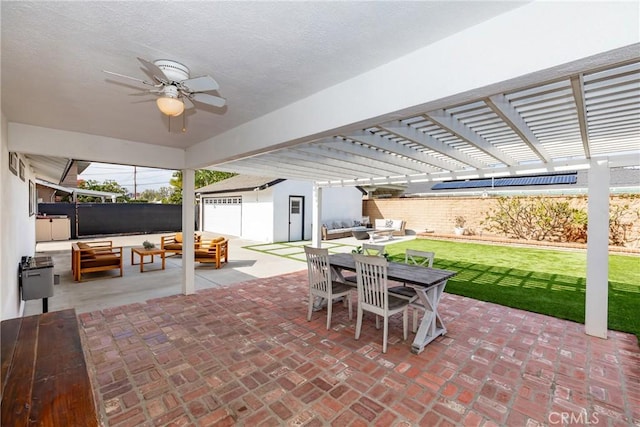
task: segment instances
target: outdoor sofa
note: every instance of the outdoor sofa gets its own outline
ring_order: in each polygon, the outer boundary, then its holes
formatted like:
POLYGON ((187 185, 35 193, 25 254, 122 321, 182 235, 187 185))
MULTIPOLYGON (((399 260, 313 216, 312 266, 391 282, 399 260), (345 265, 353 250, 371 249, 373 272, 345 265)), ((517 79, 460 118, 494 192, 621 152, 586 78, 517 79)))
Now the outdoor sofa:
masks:
MULTIPOLYGON (((222 264, 228 263, 228 239, 221 237, 217 237, 209 240, 205 240, 199 235, 194 235, 194 262, 215 264, 216 268, 220 268, 222 264)), ((161 237, 161 241, 160 248, 173 254, 182 255, 183 245, 183 237, 181 232, 161 237)))
POLYGON ((353 220, 333 221, 322 225, 321 230, 322 236, 322 240, 329 240, 347 237, 351 237, 354 232, 367 230, 368 217, 365 217, 360 220, 353 220))
MULTIPOLYGON (((181 255, 183 246, 183 236, 181 232, 165 236, 161 236, 160 248, 164 250, 168 253, 171 253, 181 255)), ((196 234, 194 237, 194 242, 196 250, 199 246, 201 241, 201 236, 196 234)))
POLYGON ((75 281, 82 282, 82 274, 86 273, 104 271, 119 269, 120 271, 119 277, 123 277, 123 269, 122 246, 114 247, 111 241, 96 241, 94 242, 77 242, 72 245, 72 272, 75 281))

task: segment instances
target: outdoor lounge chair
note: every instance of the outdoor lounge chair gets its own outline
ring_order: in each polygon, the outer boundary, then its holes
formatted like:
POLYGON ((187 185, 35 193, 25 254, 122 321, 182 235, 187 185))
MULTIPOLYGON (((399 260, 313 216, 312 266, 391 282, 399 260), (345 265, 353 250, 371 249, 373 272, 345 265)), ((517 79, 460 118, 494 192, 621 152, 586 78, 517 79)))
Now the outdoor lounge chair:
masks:
POLYGON ((228 239, 221 237, 220 237, 209 240, 201 240, 195 244, 195 251, 194 258, 195 262, 204 263, 214 263, 216 268, 220 268, 222 264, 226 264, 228 261, 228 239))
MULTIPOLYGON (((165 236, 161 236, 160 248, 164 250, 168 253, 173 253, 181 256, 183 247, 183 236, 181 232, 179 232, 174 234, 165 236)), ((195 233, 194 240, 196 249, 198 248, 201 240, 201 236, 195 233)))
POLYGON ((115 269, 119 269, 120 273, 118 277, 122 277, 123 273, 123 268, 122 247, 114 247, 111 241, 97 241, 95 242, 77 242, 72 245, 72 271, 75 281, 82 282, 82 274, 86 273, 104 271, 115 269))

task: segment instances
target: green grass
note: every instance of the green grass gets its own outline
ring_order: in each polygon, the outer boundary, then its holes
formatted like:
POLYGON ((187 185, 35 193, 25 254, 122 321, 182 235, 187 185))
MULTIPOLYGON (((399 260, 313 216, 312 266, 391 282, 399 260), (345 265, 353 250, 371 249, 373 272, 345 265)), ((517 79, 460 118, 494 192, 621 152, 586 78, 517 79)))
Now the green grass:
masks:
MULTIPOLYGON (((386 245, 391 260, 403 262, 405 248, 432 251, 436 254, 434 267, 459 272, 447 283, 446 292, 573 321, 583 323, 585 314, 586 252, 580 252, 540 249, 420 239, 386 245)), ((609 255, 609 299, 608 303, 609 329, 636 334, 640 338, 640 256, 609 255)))

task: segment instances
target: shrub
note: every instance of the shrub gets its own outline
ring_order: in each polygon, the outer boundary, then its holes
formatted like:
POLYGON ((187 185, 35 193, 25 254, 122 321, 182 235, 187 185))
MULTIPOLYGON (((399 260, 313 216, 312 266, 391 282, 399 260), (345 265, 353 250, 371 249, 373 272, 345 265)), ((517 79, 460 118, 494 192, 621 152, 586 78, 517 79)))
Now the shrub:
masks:
MULTIPOLYGON (((539 197, 499 197, 497 208, 488 212, 483 223, 487 229, 513 238, 529 240, 568 242, 579 242, 583 243, 587 241, 587 226, 588 222, 587 213, 584 209, 573 208, 569 202, 539 197)), ((634 221, 640 219, 640 212, 631 210, 629 205, 611 205, 609 223, 610 235, 609 239, 611 245, 621 246, 630 241, 629 233, 634 221)))
POLYGON ((500 197, 498 201, 498 207, 488 213, 483 223, 488 230, 498 232, 509 237, 528 240, 568 241, 568 237, 578 234, 574 222, 574 218, 578 218, 582 215, 580 210, 571 207, 568 201, 558 201, 541 197, 526 198, 520 197, 500 197))

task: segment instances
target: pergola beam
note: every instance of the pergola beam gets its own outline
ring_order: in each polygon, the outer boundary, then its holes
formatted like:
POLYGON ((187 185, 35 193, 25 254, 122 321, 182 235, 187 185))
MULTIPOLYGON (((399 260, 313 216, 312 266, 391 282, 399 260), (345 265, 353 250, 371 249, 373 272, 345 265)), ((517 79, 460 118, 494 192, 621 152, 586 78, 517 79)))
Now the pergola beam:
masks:
POLYGON ((488 155, 494 158, 504 165, 514 165, 518 163, 512 157, 498 149, 475 132, 457 120, 453 115, 442 109, 426 113, 427 118, 433 122, 465 141, 472 146, 474 146, 488 155))
POLYGON ((379 126, 380 128, 420 145, 426 148, 442 154, 469 166, 476 168, 486 167, 487 165, 460 151, 410 126, 405 124, 398 120, 386 123, 379 126))
POLYGON ((321 142, 318 146, 325 148, 331 148, 345 152, 358 157, 367 158, 377 162, 381 162, 389 166, 393 166, 396 174, 417 173, 424 172, 426 168, 436 170, 430 166, 418 161, 398 156, 390 156, 379 150, 369 148, 351 141, 335 138, 334 140, 321 142))
POLYGON ((539 158, 545 162, 549 162, 551 158, 524 120, 516 110, 509 102, 503 94, 499 94, 490 97, 485 100, 486 105, 496 114, 520 137, 539 158))
POLYGON ((307 166, 290 162, 284 162, 275 160, 262 156, 258 159, 249 159, 242 161, 239 167, 235 162, 233 167, 227 170, 245 173, 251 175, 255 175, 258 170, 260 175, 273 176, 277 176, 282 178, 307 180, 312 181, 319 179, 325 179, 336 180, 342 178, 342 174, 336 174, 325 167, 321 169, 317 168, 311 169, 307 166))
POLYGON ((448 162, 393 141, 387 138, 372 133, 367 131, 358 131, 346 135, 347 138, 353 140, 375 147, 375 148, 402 156, 433 166, 440 169, 450 171, 455 169, 455 164, 448 162))
POLYGON ((588 121, 585 102, 584 89, 584 78, 582 74, 580 74, 571 78, 571 85, 576 105, 576 109, 584 152, 586 158, 591 159, 589 132, 588 125, 588 121))
POLYGON ((308 167, 315 168, 320 168, 322 163, 328 162, 344 175, 345 171, 350 171, 350 175, 355 178, 366 176, 386 176, 393 174, 390 168, 383 162, 360 157, 352 154, 331 149, 323 149, 317 146, 313 147, 308 146, 303 149, 297 150, 288 150, 287 155, 294 158, 303 159, 308 162, 308 167))

